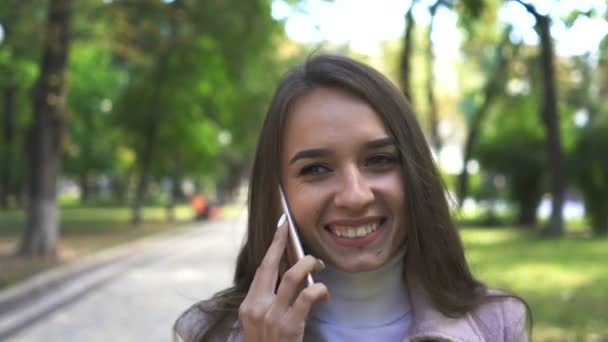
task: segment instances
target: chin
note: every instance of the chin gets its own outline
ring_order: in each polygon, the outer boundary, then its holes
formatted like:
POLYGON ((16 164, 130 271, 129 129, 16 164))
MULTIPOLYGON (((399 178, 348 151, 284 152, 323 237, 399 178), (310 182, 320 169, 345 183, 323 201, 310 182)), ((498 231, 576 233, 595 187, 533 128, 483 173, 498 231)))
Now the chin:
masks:
POLYGON ((335 263, 336 267, 343 271, 351 273, 367 272, 376 270, 380 268, 386 264, 389 260, 379 260, 359 260, 348 262, 341 262, 335 263))

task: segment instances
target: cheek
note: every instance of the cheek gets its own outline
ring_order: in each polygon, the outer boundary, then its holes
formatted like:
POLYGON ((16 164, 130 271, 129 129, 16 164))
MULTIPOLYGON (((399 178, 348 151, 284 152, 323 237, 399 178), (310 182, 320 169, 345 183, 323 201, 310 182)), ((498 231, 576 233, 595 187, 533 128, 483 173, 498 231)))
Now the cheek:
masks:
POLYGON ((382 201, 387 208, 393 215, 398 230, 396 233, 396 239, 395 244, 399 246, 405 238, 406 233, 406 213, 405 194, 402 177, 400 172, 396 172, 394 173, 387 174, 377 180, 375 184, 381 193, 382 201))
POLYGON ((315 230, 321 217, 324 208, 326 204, 327 193, 317 185, 305 184, 304 185, 294 186, 290 200, 291 209, 294 215, 294 217, 303 235, 310 235, 314 229, 315 230))
POLYGON ((404 204, 405 198, 403 183, 402 178, 400 172, 391 172, 375 179, 373 187, 379 190, 383 195, 385 201, 390 208, 397 211, 402 212, 405 208, 404 204))

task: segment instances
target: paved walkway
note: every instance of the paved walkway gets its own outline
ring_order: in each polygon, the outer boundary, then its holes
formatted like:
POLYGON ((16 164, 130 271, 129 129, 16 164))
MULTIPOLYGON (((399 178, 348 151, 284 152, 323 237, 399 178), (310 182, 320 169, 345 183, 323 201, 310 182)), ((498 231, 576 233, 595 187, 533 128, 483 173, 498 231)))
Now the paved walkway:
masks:
POLYGON ((172 341, 172 324, 182 311, 198 300, 207 298, 215 292, 228 286, 231 282, 235 259, 244 234, 244 219, 203 223, 177 236, 172 236, 152 244, 143 251, 137 251, 137 257, 112 267, 125 267, 123 271, 70 303, 51 313, 9 338, 9 341, 19 342, 58 341, 64 342, 75 341, 81 342, 110 341, 172 341))

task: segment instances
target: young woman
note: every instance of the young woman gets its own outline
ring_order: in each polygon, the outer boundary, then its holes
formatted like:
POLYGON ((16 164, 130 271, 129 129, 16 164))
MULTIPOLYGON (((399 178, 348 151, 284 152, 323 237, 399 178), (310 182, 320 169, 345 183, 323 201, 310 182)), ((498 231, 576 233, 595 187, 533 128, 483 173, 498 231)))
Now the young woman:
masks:
POLYGON ((176 339, 188 341, 465 341, 527 341, 527 305, 517 297, 492 290, 473 277, 466 262, 458 232, 451 218, 444 188, 421 130, 407 101, 396 87, 376 70, 346 57, 320 54, 288 73, 277 88, 261 131, 251 176, 247 240, 237 260, 234 286, 190 308, 175 322, 176 339), (295 263, 289 262, 284 252, 289 242, 278 193, 279 182, 283 187, 307 255, 295 263), (310 273, 316 282, 310 286, 304 284, 310 273))

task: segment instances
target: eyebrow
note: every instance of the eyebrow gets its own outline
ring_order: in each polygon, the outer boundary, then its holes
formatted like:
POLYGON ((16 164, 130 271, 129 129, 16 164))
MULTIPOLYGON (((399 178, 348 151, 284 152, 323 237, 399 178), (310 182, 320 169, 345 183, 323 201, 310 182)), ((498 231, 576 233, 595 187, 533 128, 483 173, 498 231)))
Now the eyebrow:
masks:
MULTIPOLYGON (((289 165, 295 163, 298 159, 315 158, 331 153, 330 149, 318 148, 311 148, 298 151, 289 161, 289 165)), ((382 148, 387 146, 391 146, 395 145, 393 138, 389 137, 382 138, 370 141, 364 144, 364 149, 377 149, 382 148)))
POLYGON ((383 148, 383 147, 395 145, 394 139, 391 137, 384 137, 386 138, 382 138, 375 140, 373 140, 365 144, 365 148, 370 149, 374 149, 383 148))

